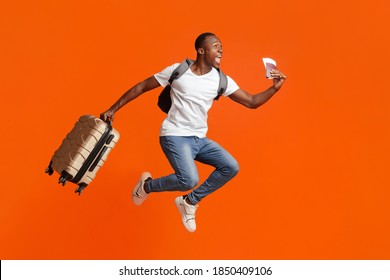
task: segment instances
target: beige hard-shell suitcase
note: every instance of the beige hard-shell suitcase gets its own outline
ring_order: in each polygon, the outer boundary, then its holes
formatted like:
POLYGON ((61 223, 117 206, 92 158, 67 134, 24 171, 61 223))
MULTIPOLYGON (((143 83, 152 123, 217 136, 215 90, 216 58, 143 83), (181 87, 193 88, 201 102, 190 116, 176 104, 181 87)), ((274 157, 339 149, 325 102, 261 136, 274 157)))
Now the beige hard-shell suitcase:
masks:
POLYGON ((97 172, 102 166, 106 160, 108 155, 119 140, 120 135, 118 131, 112 127, 111 123, 102 120, 91 115, 83 115, 76 123, 73 129, 69 132, 59 148, 55 152, 45 172, 52 176, 54 171, 60 174, 59 182, 63 185, 68 181, 78 185, 75 192, 81 194, 82 190, 95 178, 97 172))

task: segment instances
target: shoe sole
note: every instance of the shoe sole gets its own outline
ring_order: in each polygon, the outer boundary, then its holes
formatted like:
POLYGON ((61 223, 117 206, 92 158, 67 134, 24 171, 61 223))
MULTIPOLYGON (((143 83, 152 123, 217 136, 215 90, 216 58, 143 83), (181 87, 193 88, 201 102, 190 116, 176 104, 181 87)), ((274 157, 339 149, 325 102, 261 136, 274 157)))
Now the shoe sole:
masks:
POLYGON ((195 232, 196 229, 193 229, 188 226, 187 221, 185 218, 185 214, 186 214, 185 210, 185 206, 181 203, 180 198, 181 197, 177 197, 175 200, 175 204, 179 211, 181 216, 184 227, 190 232, 195 232))

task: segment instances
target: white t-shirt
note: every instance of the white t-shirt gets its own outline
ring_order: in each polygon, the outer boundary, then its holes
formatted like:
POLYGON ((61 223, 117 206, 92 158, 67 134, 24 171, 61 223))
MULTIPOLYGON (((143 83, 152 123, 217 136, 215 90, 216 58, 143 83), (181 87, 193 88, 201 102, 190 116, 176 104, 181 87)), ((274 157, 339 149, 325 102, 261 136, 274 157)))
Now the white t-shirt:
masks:
MULTIPOLYGON (((165 119, 162 124, 160 131, 160 136, 196 136, 200 138, 205 137, 208 129, 207 120, 208 112, 212 105, 214 99, 217 95, 220 77, 218 71, 213 68, 209 73, 202 75, 196 75, 189 69, 178 79, 174 80, 172 83, 171 95, 172 105, 165 119)), ((154 75, 154 76, 163 88, 168 85, 168 81, 172 73, 179 63, 175 63, 162 71, 154 75)), ((234 80, 227 76, 228 82, 227 89, 223 95, 227 96, 240 89, 234 80)))

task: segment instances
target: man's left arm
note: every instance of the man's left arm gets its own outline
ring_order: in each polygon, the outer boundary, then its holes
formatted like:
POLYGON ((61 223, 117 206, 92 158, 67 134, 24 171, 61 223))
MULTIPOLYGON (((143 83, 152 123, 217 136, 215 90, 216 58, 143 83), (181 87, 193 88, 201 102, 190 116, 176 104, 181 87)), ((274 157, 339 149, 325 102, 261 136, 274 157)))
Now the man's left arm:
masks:
POLYGON ((245 91, 246 90, 239 89, 233 93, 229 95, 232 100, 246 107, 251 109, 255 109, 259 107, 268 101, 282 86, 286 79, 286 77, 283 73, 278 70, 274 69, 275 70, 271 70, 271 76, 273 79, 273 86, 264 91, 257 94, 251 94, 245 91))

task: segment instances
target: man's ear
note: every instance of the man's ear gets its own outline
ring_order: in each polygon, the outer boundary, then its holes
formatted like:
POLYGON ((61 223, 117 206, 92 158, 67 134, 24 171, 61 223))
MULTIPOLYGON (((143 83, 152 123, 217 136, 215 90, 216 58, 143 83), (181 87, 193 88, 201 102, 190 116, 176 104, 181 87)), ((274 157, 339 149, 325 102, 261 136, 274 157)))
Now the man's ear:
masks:
POLYGON ((202 48, 198 48, 198 53, 200 54, 204 54, 204 49, 202 48))

